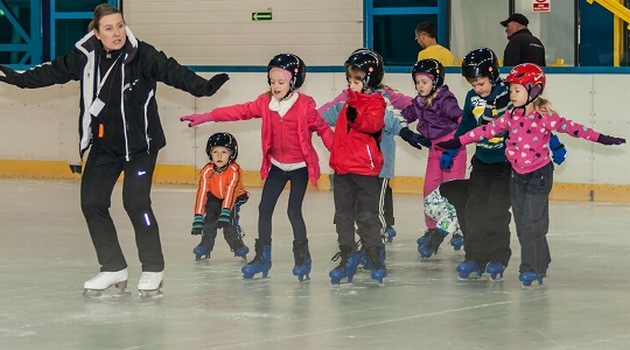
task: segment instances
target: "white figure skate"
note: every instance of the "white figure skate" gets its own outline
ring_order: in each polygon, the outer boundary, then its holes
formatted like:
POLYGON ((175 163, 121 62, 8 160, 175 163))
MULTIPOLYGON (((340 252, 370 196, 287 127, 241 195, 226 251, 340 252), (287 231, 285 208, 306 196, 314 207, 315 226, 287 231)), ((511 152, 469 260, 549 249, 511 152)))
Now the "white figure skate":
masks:
POLYGON ((164 272, 162 271, 160 272, 142 272, 138 285, 138 289, 141 298, 145 298, 160 297, 162 294, 161 289, 163 285, 164 272))
POLYGON ((108 271, 101 272, 91 279, 85 282, 83 295, 86 297, 102 297, 102 292, 112 286, 114 286, 120 290, 120 292, 112 296, 128 296, 132 293, 124 291, 126 290, 128 278, 128 272, 126 268, 121 270, 112 272, 108 271))

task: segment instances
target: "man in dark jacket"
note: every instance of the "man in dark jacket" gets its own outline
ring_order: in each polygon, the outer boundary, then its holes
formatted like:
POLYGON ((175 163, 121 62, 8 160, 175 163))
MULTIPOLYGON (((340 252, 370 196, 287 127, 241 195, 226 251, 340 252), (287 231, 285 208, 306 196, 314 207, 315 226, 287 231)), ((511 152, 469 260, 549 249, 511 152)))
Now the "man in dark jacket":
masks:
POLYGON ((542 67, 546 66, 545 55, 545 50, 542 42, 529 31, 527 27, 529 21, 525 16, 519 13, 514 13, 505 20, 499 23, 504 27, 509 41, 504 52, 503 66, 515 66, 522 63, 533 63, 542 67))

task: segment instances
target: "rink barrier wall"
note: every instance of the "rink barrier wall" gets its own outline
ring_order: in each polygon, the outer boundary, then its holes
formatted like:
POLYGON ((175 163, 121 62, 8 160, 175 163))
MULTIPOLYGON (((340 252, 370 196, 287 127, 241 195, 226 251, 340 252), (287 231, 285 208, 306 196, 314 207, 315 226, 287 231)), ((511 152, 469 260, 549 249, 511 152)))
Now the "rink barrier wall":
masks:
MULTIPOLYGON (((614 185, 562 183, 554 183, 550 199, 561 201, 630 203, 630 186, 622 185, 614 185)), ((80 174, 71 172, 69 163, 56 161, 28 161, 0 160, 0 178, 46 179, 53 180, 80 180, 80 174)), ((157 165, 154 177, 154 184, 197 186, 199 170, 189 166, 157 165)), ((424 177, 408 177, 404 176, 391 179, 390 184, 394 193, 421 195, 424 182, 424 177)), ((258 171, 243 171, 243 184, 248 188, 261 188, 264 183, 258 171)), ((331 178, 329 174, 322 174, 316 188, 309 183, 309 190, 332 191, 331 178)))

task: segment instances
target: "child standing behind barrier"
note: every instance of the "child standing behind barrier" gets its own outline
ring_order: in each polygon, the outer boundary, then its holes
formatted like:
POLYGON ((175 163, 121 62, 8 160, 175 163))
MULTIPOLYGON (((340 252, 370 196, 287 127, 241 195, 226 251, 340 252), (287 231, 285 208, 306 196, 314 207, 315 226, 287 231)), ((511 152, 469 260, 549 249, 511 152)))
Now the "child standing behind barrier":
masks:
MULTIPOLYGON (((444 68, 440 62, 434 59, 424 59, 417 62, 412 69, 411 77, 418 94, 410 105, 402 111, 402 117, 409 123, 417 122, 416 130, 434 143, 450 139, 454 136, 462 115, 462 110, 459 106, 456 98, 444 83, 444 68)), ((424 181, 423 194, 425 201, 425 208, 430 204, 426 202, 432 198, 428 195, 444 182, 463 179, 465 175, 467 154, 465 148, 458 152, 447 167, 440 167, 440 158, 444 149, 433 145, 429 150, 424 181)), ((427 258, 434 254, 448 232, 436 227, 436 222, 430 216, 425 214, 425 223, 428 228, 424 236, 418 239, 418 250, 423 258, 427 258)))
POLYGON ((219 108, 207 113, 189 115, 180 119, 189 122, 190 127, 209 121, 234 121, 261 118, 261 138, 263 153, 261 176, 265 181, 262 192, 259 207, 258 232, 259 236, 255 243, 256 257, 242 268, 243 279, 250 279, 259 272, 266 278, 271 267, 271 251, 272 217, 277 202, 287 182, 291 182, 288 207, 288 214, 293 230, 293 253, 295 262, 293 273, 301 281, 309 279, 311 268, 311 259, 308 243, 306 228, 302 213, 302 206, 309 179, 315 187, 320 174, 319 160, 311 139, 313 131, 318 134, 327 148, 331 150, 333 135, 332 130, 318 114, 313 98, 298 91, 304 82, 306 75, 306 66, 298 56, 288 53, 273 56, 267 67, 267 77, 270 90, 258 96, 256 100, 242 104, 219 108))
POLYGON ((457 138, 438 144, 445 148, 453 148, 491 138, 499 134, 507 132, 505 153, 512 166, 512 173, 510 181, 510 196, 519 241, 521 245, 521 259, 519 279, 524 287, 530 286, 535 279, 541 285, 551 260, 546 236, 549 224, 549 195, 553 181, 553 166, 549 154, 551 131, 562 132, 576 138, 581 138, 607 145, 619 145, 625 143, 626 139, 601 134, 591 129, 560 116, 551 108, 550 102, 541 97, 546 81, 544 73, 538 65, 526 63, 514 67, 506 79, 510 86, 510 99, 514 107, 502 116, 486 125, 478 127, 457 138))
POLYGON ((193 249, 197 261, 203 257, 209 258, 214 246, 218 228, 222 228, 225 239, 235 256, 246 259, 246 255, 249 251, 248 247, 244 245, 238 224, 238 213, 241 205, 247 202, 249 196, 241 180, 242 175, 240 166, 236 162, 238 151, 238 145, 234 136, 224 131, 210 136, 207 142, 206 151, 210 160, 201 171, 194 209, 195 213, 191 231, 191 235, 202 235, 201 243, 193 249))

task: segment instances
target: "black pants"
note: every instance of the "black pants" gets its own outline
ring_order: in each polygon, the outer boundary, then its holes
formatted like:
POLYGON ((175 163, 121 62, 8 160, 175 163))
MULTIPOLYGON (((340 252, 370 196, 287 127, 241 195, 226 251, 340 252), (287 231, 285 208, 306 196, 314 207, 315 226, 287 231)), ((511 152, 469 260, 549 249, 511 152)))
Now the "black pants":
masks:
POLYGON ((549 195, 553 182, 553 164, 551 162, 544 167, 528 174, 522 174, 512 173, 510 187, 511 199, 517 233, 521 248, 521 264, 518 272, 534 272, 538 274, 546 273, 548 266, 551 261, 550 253, 546 237, 549 226, 549 195))
POLYGON ((465 209, 468 201, 469 193, 469 180, 453 180, 442 183, 439 188, 441 195, 445 197, 451 205, 455 208, 461 232, 465 237, 466 232, 465 209))
POLYGON ((302 206, 308 183, 308 173, 307 168, 302 168, 291 171, 285 171, 273 165, 264 184, 258 209, 259 209, 258 231, 260 241, 265 245, 270 244, 272 232, 272 219, 277 201, 287 183, 291 182, 288 204, 288 216, 293 230, 294 240, 305 241, 307 238, 306 227, 302 213, 302 206))
POLYGON ((382 218, 383 223, 385 227, 389 227, 393 226, 395 222, 394 218, 393 199, 392 189, 389 184, 389 178, 382 178, 378 177, 380 187, 379 194, 380 198, 379 201, 379 214, 382 218))
MULTIPOLYGON (((206 214, 204 218, 203 233, 211 238, 211 242, 215 242, 218 228, 217 221, 222 210, 223 199, 216 198, 211 192, 207 192, 207 199, 205 208, 206 214)), ((240 206, 247 202, 249 198, 249 194, 243 194, 236 198, 236 202, 231 214, 231 222, 223 226, 223 232, 224 238, 232 250, 238 247, 238 242, 242 241, 242 239, 233 223, 240 209, 240 206)))
POLYGON ((118 178, 124 171, 123 190, 123 205, 134 227, 136 243, 139 254, 139 259, 142 265, 142 271, 157 272, 164 271, 164 260, 161 248, 158 224, 151 207, 150 193, 152 184, 152 180, 157 158, 157 152, 152 154, 142 153, 134 154, 128 162, 123 157, 113 155, 101 151, 94 146, 87 159, 81 183, 81 206, 102 271, 117 271, 127 267, 118 239, 116 229, 110 215, 111 197, 113 189, 118 178))
POLYGON ((511 165, 507 162, 489 164, 482 162, 474 156, 472 162, 472 169, 469 181, 469 196, 465 210, 465 235, 466 239, 465 248, 466 261, 474 260, 483 269, 488 262, 495 262, 507 266, 511 256, 509 223, 511 219, 510 209, 510 187, 511 165))
POLYGON ((353 174, 345 174, 343 175, 335 174, 333 178, 333 191, 335 207, 335 222, 339 245, 355 247, 355 219, 365 247, 379 246, 383 245, 381 234, 383 228, 379 215, 379 184, 377 176, 368 176, 353 174))

